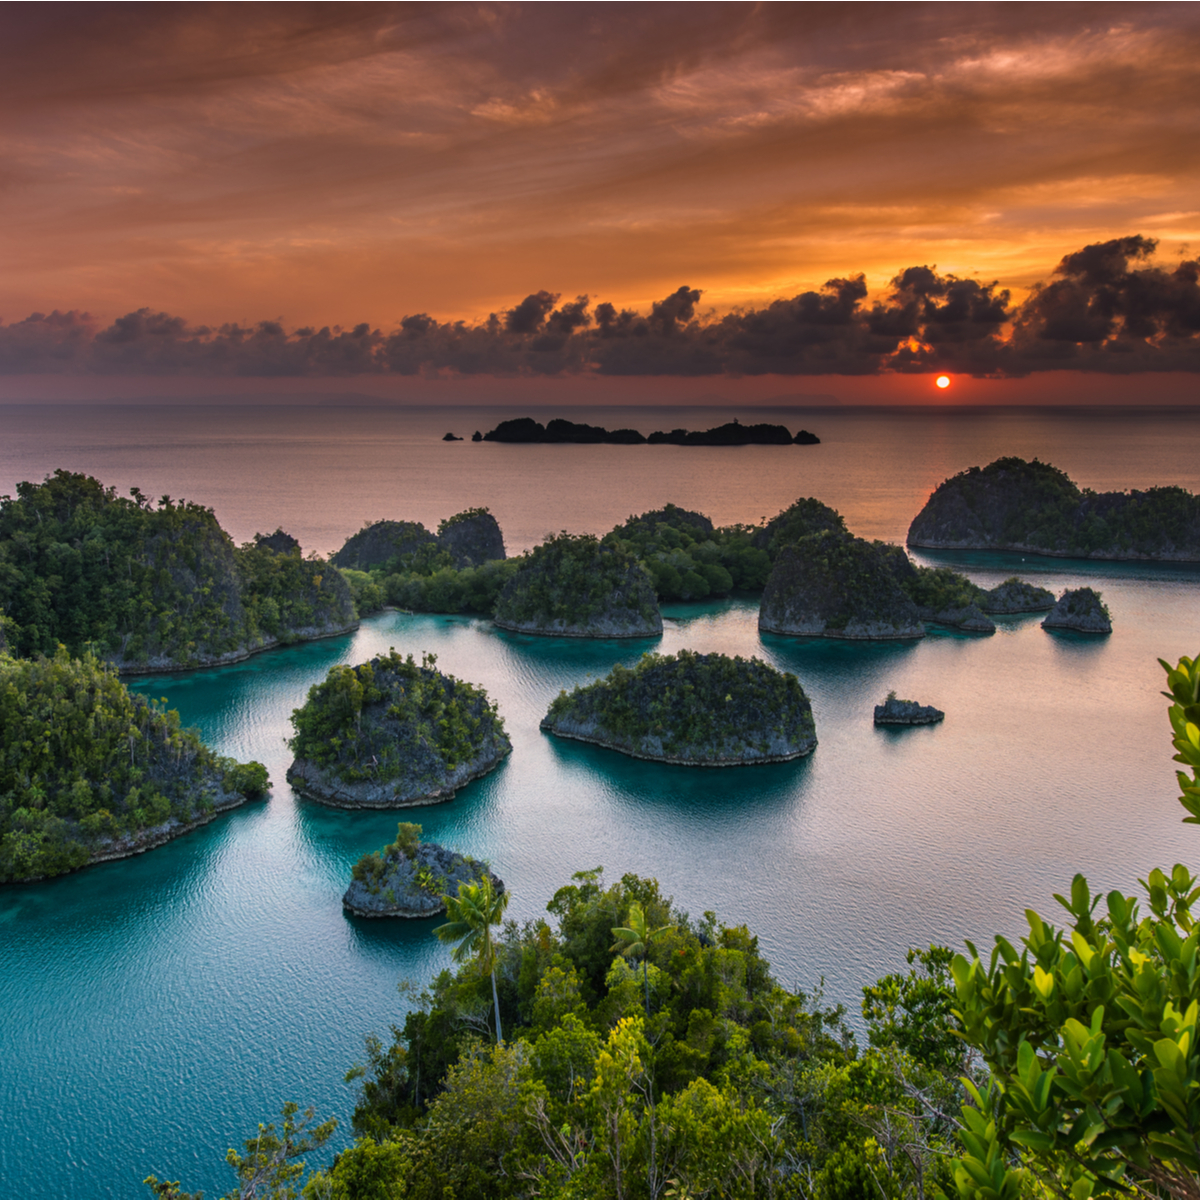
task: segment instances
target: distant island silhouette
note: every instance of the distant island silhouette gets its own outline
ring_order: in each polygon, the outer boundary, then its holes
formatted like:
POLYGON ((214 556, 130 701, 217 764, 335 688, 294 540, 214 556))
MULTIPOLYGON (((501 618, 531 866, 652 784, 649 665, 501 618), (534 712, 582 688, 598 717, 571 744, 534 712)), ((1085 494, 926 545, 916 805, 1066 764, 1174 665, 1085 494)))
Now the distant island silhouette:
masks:
POLYGON ((793 436, 785 426, 769 424, 742 425, 737 419, 705 431, 673 430, 669 432, 656 431, 647 437, 634 429, 607 430, 603 427, 556 418, 550 420, 545 426, 531 418, 523 417, 503 421, 477 440, 505 443, 584 444, 667 444, 685 446, 715 446, 819 444, 820 438, 804 429, 793 436))

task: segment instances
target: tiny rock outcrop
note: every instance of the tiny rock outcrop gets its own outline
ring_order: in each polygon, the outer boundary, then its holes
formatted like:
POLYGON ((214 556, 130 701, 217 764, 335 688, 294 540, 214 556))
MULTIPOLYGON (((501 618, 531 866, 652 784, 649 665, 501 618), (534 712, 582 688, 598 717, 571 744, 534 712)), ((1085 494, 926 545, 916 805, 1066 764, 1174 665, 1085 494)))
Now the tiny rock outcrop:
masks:
POLYGON ((339 808, 395 808, 434 803, 452 798, 457 789, 493 770, 512 749, 498 710, 481 688, 434 670, 435 656, 427 655, 420 666, 393 651, 358 666, 334 666, 323 683, 311 687, 305 704, 291 715, 296 732, 289 745, 296 757, 287 771, 287 780, 304 796, 339 808))
POLYGON ((445 895, 456 896, 461 884, 477 885, 484 877, 490 879, 494 892, 503 894, 504 884, 485 863, 432 842, 419 842, 422 826, 400 823, 396 841, 378 851, 363 856, 354 867, 352 882, 343 897, 343 908, 356 915, 369 918, 394 917, 416 919, 431 917, 446 913, 445 895))
POLYGON ((620 546, 600 542, 593 536, 561 533, 536 547, 502 590, 497 601, 494 623, 504 630, 550 636, 613 638, 654 637, 662 634, 662 620, 653 583, 639 562, 620 546))
POLYGON ((1044 611, 1048 611, 1054 607, 1055 599, 1050 591, 1017 578, 1013 577, 983 593, 978 606, 986 612, 997 615, 1006 615, 1044 611))
POLYGON ((874 724, 879 725, 898 725, 905 726, 930 724, 942 721, 945 716, 944 712, 932 706, 924 706, 914 701, 897 699, 894 694, 887 696, 884 704, 874 706, 874 724))
POLYGON ((717 654, 702 655, 683 650, 676 656, 645 654, 632 670, 619 665, 603 679, 557 696, 540 726, 544 732, 617 750, 633 757, 681 765, 717 767, 786 761, 809 754, 817 744, 811 705, 796 677, 754 658, 749 660, 717 654))
POLYGON ((452 442, 461 441, 464 439, 451 432, 447 432, 442 439, 445 442, 452 442))
POLYGON ((759 616, 759 630, 765 632, 796 636, 814 636, 860 640, 918 639, 926 634, 917 607, 901 587, 887 561, 887 554, 871 543, 833 530, 804 538, 781 549, 763 593, 759 616))
POLYGON ((1048 629, 1060 629, 1092 634, 1108 634, 1112 632, 1111 618, 1106 605, 1102 602, 1100 594, 1089 587, 1065 591, 1042 623, 1042 627, 1048 629))

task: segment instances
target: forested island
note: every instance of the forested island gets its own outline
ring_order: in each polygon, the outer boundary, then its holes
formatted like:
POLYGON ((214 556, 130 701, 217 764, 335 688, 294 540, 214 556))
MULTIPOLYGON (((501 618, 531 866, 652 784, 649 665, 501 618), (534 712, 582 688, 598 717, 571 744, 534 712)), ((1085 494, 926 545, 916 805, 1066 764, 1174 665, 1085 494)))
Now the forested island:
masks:
POLYGON ((295 541, 280 531, 237 548, 208 508, 164 495, 156 504, 134 487, 126 498, 89 476, 59 470, 40 484, 18 483, 16 498, 0 497, 0 610, 9 618, 7 640, 14 655, 52 654, 61 642, 75 656, 89 650, 129 674, 233 663, 271 646, 347 633, 359 623, 350 589, 338 571, 319 558, 303 558, 295 541))
POLYGON ((926 635, 917 606, 901 586, 890 561, 890 549, 833 529, 806 536, 782 548, 764 589, 759 614, 759 627, 762 632, 799 636, 835 637, 856 640, 912 639, 926 635))
MULTIPOLYGON (((763 524, 717 527, 708 516, 672 504, 631 517, 599 539, 601 547, 613 547, 637 562, 649 577, 657 602, 690 601, 741 594, 762 595, 774 570, 777 574, 764 629, 792 633, 821 627, 820 636, 920 637, 926 622, 982 635, 996 631, 992 616, 1050 610, 1056 601, 1051 593, 1014 577, 987 591, 949 568, 913 564, 902 547, 853 538, 839 512, 811 497, 802 498, 763 524), (837 554, 855 563, 853 573, 831 568, 817 581, 834 543, 806 541, 821 533, 846 541, 837 554), (803 604, 811 609, 799 622, 782 614, 783 593, 808 588, 803 604)), ((495 617, 500 595, 535 556, 562 557, 568 544, 541 547, 519 559, 483 558, 486 553, 503 553, 503 537, 487 510, 471 510, 450 520, 470 532, 475 548, 459 568, 443 543, 448 531, 441 529, 437 538, 413 522, 379 522, 363 528, 333 559, 368 564, 368 570, 343 569, 360 612, 376 611, 386 603, 412 611, 469 612, 495 617)), ((589 583, 586 596, 568 597, 562 585, 551 586, 548 568, 539 585, 551 607, 559 605, 561 626, 538 625, 556 632, 566 629, 564 614, 607 604, 589 583)), ((584 579, 575 562, 584 547, 578 543, 561 578, 584 579)), ((529 575, 512 589, 528 589, 529 575)))
POLYGON ((647 436, 628 428, 610 431, 602 427, 560 418, 551 419, 545 426, 530 417, 504 420, 477 440, 515 444, 665 444, 685 446, 804 445, 820 444, 820 439, 809 431, 801 430, 793 437, 785 426, 764 423, 743 425, 736 419, 704 431, 673 430, 668 432, 656 431, 647 436))
POLYGON ((356 915, 371 918, 428 918, 446 912, 446 895, 457 896, 461 884, 478 885, 486 876, 497 894, 505 892, 503 882, 483 863, 434 843, 421 841, 422 826, 401 821, 395 841, 359 859, 352 870, 352 881, 343 897, 343 907, 356 915))
POLYGON ((1100 493, 1078 487, 1063 471, 1041 461, 1005 456, 982 468, 973 467, 941 483, 909 527, 907 545, 920 548, 1014 551, 1032 554, 1110 560, 1200 561, 1200 498, 1179 487, 1100 493))
POLYGON ((460 787, 494 769, 512 749, 500 714, 483 689, 435 670, 436 656, 426 654, 420 665, 394 651, 357 666, 335 665, 323 682, 310 688, 306 702, 291 715, 295 732, 288 744, 295 757, 287 772, 287 780, 305 797, 339 808, 397 808, 449 800, 460 787))
POLYGON ((663 628, 651 579, 635 558, 618 545, 603 543, 591 535, 574 536, 564 533, 550 537, 527 556, 498 595, 493 620, 498 627, 511 631, 549 636, 627 638, 659 636, 663 628))
POLYGON ((1111 616, 1099 593, 1087 587, 1066 590, 1042 623, 1043 628, 1069 630, 1080 633, 1095 634, 1107 634, 1112 632, 1111 616))
POLYGON ((181 729, 178 715, 129 692, 112 667, 88 653, 75 659, 61 646, 53 658, 17 659, 0 652, 0 883, 28 881, 61 874, 93 863, 126 857, 162 844, 251 799, 264 796, 270 786, 264 766, 216 756, 192 731, 181 729))
POLYGON ((797 678, 758 660, 681 650, 675 657, 646 653, 632 669, 617 665, 605 678, 557 696, 541 724, 542 730, 561 737, 592 743, 639 758, 682 765, 715 767, 786 761, 809 754, 817 745, 811 706, 797 678))

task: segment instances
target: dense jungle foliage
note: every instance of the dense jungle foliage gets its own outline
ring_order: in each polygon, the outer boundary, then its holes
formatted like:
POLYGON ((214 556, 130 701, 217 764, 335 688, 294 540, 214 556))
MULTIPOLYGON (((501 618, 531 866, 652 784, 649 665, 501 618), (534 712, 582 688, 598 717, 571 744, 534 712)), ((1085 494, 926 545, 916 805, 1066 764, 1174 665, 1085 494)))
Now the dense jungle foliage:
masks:
MULTIPOLYGON (((777 982, 748 929, 720 925, 712 912, 694 920, 662 896, 657 882, 628 875, 606 888, 600 869, 578 873, 547 905, 554 921, 506 922, 489 947, 415 997, 390 1042, 368 1037, 366 1062, 349 1073, 362 1082, 353 1122, 357 1140, 303 1187, 307 1200, 468 1200, 515 1197, 555 1200, 678 1200, 722 1197, 821 1200, 1093 1200, 1098 1197, 1193 1200, 1200 1189, 1199 923, 1200 878, 1178 865, 1147 874, 1142 900, 1118 890, 1095 896, 1081 875, 1058 901, 1069 919, 1060 930, 1031 910, 1020 948, 998 935, 990 956, 958 955, 941 946, 908 953, 910 968, 862 989, 867 1046, 858 1046, 840 1010, 777 982)), ((333 1131, 286 1105, 282 1137, 269 1125, 230 1159, 240 1182, 230 1198, 293 1196, 308 1151, 333 1131)), ((1185 823, 1200 824, 1200 660, 1184 658, 1167 672, 1170 723, 1185 823)), ((178 1185, 150 1178, 153 1195, 186 1200, 178 1185)))
POLYGON ((611 618, 649 624, 658 616, 653 584, 635 558, 619 546, 601 542, 592 535, 554 534, 525 557, 497 599, 494 615, 495 621, 516 625, 585 627, 611 618))
POLYGON ((304 559, 296 552, 280 554, 254 543, 236 549, 210 509, 164 495, 156 505, 135 487, 126 499, 91 477, 59 470, 40 484, 18 483, 16 498, 0 497, 0 606, 11 620, 7 638, 14 655, 51 654, 61 642, 73 655, 89 650, 130 670, 147 663, 190 665, 272 640, 287 641, 311 634, 313 627, 344 627, 355 620, 352 597, 340 575, 318 559, 304 559))
POLYGON ((1063 471, 1043 462, 1006 456, 982 468, 974 467, 941 483, 913 522, 909 534, 909 544, 969 543, 985 548, 1030 547, 1067 556, 1139 555, 1149 557, 1185 552, 1188 557, 1200 556, 1200 498, 1179 487, 1158 487, 1142 491, 1099 493, 1078 487, 1063 471))
POLYGON ((436 655, 425 655, 420 665, 394 651, 357 666, 334 665, 322 683, 311 686, 305 704, 291 715, 295 733, 288 744, 296 757, 330 769, 342 780, 387 782, 405 776, 423 778, 432 770, 451 773, 493 744, 509 745, 501 716, 483 689, 435 670, 436 655))
POLYGON ((784 629, 796 622, 822 621, 825 629, 840 632, 855 623, 911 628, 919 622, 917 609, 900 584, 892 559, 897 555, 906 558, 902 548, 873 543, 836 531, 826 531, 802 538, 799 542, 782 547, 764 591, 760 612, 760 624, 769 629, 784 629))
POLYGON ((213 811, 214 801, 263 795, 269 786, 265 768, 259 763, 240 764, 212 753, 192 731, 181 729, 177 711, 166 712, 129 691, 112 670, 89 654, 75 660, 61 647, 53 658, 17 659, 0 654, 0 883, 58 874, 85 865, 98 853, 111 852, 114 840, 130 838, 173 819, 185 825, 213 811))
POLYGON ((621 547, 639 560, 651 578, 660 600, 691 600, 726 596, 735 590, 756 591, 762 589, 770 569, 770 556, 754 544, 755 528, 738 525, 716 529, 707 517, 669 504, 662 509, 633 516, 605 536, 603 542, 621 547))
POLYGON ((541 728, 554 732, 564 724, 586 727, 590 736, 639 753, 698 762, 780 755, 816 745, 811 706, 797 678, 759 660, 681 650, 676 656, 646 653, 632 669, 618 664, 605 678, 560 694, 553 700, 541 728))

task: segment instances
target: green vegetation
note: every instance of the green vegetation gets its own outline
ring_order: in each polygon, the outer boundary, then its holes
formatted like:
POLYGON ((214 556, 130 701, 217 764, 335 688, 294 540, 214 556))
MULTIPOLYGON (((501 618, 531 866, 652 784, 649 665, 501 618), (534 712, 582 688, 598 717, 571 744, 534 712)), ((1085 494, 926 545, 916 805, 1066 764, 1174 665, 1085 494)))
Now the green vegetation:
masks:
POLYGON ((445 896, 448 921, 433 931, 440 941, 454 944, 453 961, 460 964, 472 958, 480 973, 490 977, 496 1023, 496 1043, 502 1042, 501 1014, 495 975, 496 945, 492 935, 492 927, 501 925, 510 898, 508 893, 494 890, 489 876, 485 874, 478 884, 460 884, 457 897, 445 896))
POLYGON ((0 883, 61 874, 140 844, 139 836, 173 821, 185 827, 221 808, 265 793, 269 786, 265 768, 259 763, 242 764, 212 754, 192 731, 181 729, 177 711, 166 712, 129 691, 112 670, 89 654, 73 660, 62 647, 53 658, 22 659, 0 656, 0 883))
POLYGON ((737 525, 715 530, 709 518, 668 504, 665 508, 630 518, 604 537, 604 543, 621 547, 639 560, 652 579, 660 600, 694 600, 712 596, 726 596, 735 590, 760 591, 771 568, 768 554, 754 544, 755 528, 737 525))
POLYGON ((767 523, 756 537, 756 544, 766 549, 773 563, 783 547, 794 544, 803 538, 823 532, 849 532, 841 515, 835 510, 813 498, 801 498, 767 523))
MULTIPOLYGON (((981 1051, 992 1076, 988 1085, 970 1093, 976 1107, 964 1109, 964 1153, 954 1175, 961 1200, 986 1200, 1052 1192, 1082 1200, 1103 1195, 1193 1197, 1200 1173, 1200 1044, 1196 1041, 1200 994, 1197 971, 1200 930, 1192 911, 1200 895, 1200 880, 1179 863, 1171 872, 1153 869, 1143 883, 1148 911, 1142 916, 1139 899, 1117 890, 1094 896, 1082 874, 1074 877, 1069 896, 1055 896, 1070 918, 1062 931, 1028 910, 1029 931, 1020 950, 1000 936, 986 961, 968 944, 970 955, 953 959, 956 1016, 966 1040, 981 1051)), ((1185 657, 1174 668, 1165 662, 1172 733, 1185 823, 1200 823, 1200 661, 1185 657)))
POLYGON ((635 755, 696 764, 767 761, 808 753, 817 743, 810 704, 797 678, 758 660, 681 650, 675 657, 646 653, 632 669, 617 664, 605 679, 558 694, 541 725, 548 732, 595 741, 635 755))
POLYGON ((781 549, 763 594, 760 610, 760 629, 786 634, 858 637, 911 637, 923 634, 918 610, 902 589, 893 560, 897 552, 904 557, 902 549, 869 542, 837 531, 827 531, 811 535, 781 549))
POLYGON ((590 634, 639 635, 662 631, 652 581, 631 554, 616 544, 602 543, 592 535, 573 536, 564 532, 547 539, 527 556, 505 586, 496 603, 494 619, 504 627, 552 632, 586 632, 590 634))
POLYGON ((489 561, 477 567, 442 567, 427 574, 414 571, 396 573, 382 578, 382 584, 389 604, 415 612, 466 613, 493 616, 500 593, 523 564, 523 558, 489 561))
POLYGON ((271 644, 349 626, 355 619, 352 598, 340 576, 319 559, 302 559, 298 552, 280 554, 252 543, 237 549, 208 508, 164 495, 156 506, 136 488, 124 499, 91 477, 58 470, 41 484, 19 483, 16 498, 0 497, 0 606, 10 619, 8 642, 14 655, 52 654, 61 642, 74 655, 89 649, 127 671, 146 667, 193 666, 271 644))
POLYGON ((419 847, 422 828, 420 824, 401 822, 398 826, 395 841, 383 847, 380 851, 368 852, 359 859, 352 869, 352 879, 366 884, 369 888, 377 889, 389 868, 389 860, 394 861, 402 857, 411 861, 415 858, 419 847))
POLYGON ((910 527, 908 544, 928 546, 970 546, 982 549, 1025 549, 1068 556, 1112 558, 1200 558, 1200 498, 1179 487, 1159 487, 1142 491, 1099 493, 1079 488, 1063 471, 1044 463, 1006 456, 982 468, 974 467, 941 483, 910 527))
MULTIPOLYGON (((944 567, 932 568, 913 564, 911 574, 907 573, 897 576, 900 586, 917 607, 935 613, 964 608, 973 604, 978 606, 985 603, 986 592, 961 574, 944 567)), ((895 547, 902 555, 903 548, 895 547)))
POLYGON ((337 665, 330 670, 325 681, 310 688, 306 703, 291 715, 295 733, 288 744, 297 758, 327 769, 341 781, 386 783, 403 777, 434 782, 452 774, 485 752, 506 753, 510 747, 499 712, 483 689, 435 670, 436 656, 426 654, 418 667, 411 654, 405 657, 394 651, 357 666, 337 665))

